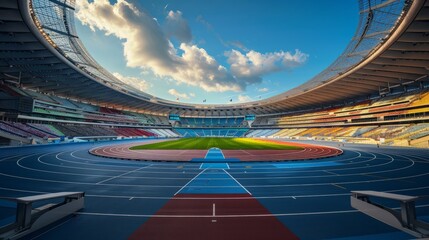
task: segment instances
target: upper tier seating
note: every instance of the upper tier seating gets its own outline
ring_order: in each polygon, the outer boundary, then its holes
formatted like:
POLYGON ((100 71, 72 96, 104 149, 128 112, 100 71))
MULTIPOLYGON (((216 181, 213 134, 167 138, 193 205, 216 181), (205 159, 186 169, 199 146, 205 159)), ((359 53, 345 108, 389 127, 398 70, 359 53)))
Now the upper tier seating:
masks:
POLYGON ((180 121, 182 127, 239 127, 243 126, 244 117, 220 118, 198 118, 186 117, 182 117, 181 116, 180 121))
POLYGON ((217 128, 212 129, 194 128, 175 128, 174 130, 178 132, 181 136, 186 137, 242 137, 248 130, 249 129, 239 128, 217 128))
POLYGON ((424 92, 415 92, 405 93, 401 95, 395 95, 370 101, 370 100, 343 107, 337 107, 321 110, 316 110, 304 112, 287 114, 282 117, 258 117, 253 124, 254 127, 275 126, 317 126, 328 126, 326 125, 336 126, 353 122, 360 122, 383 121, 385 116, 387 120, 409 118, 421 118, 423 115, 429 117, 429 91, 424 92))

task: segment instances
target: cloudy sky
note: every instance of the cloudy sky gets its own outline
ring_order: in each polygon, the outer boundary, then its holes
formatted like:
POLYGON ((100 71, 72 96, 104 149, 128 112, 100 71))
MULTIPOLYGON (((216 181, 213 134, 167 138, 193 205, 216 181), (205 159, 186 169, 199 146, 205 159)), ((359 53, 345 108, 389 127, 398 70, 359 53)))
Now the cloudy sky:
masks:
POLYGON ((99 63, 126 84, 133 84, 137 89, 168 100, 193 103, 228 103, 232 98, 232 103, 253 101, 279 94, 303 83, 327 67, 344 49, 355 32, 358 18, 357 1, 331 0, 327 1, 277 0, 219 0, 213 1, 185 0, 77 0, 76 19, 79 36, 89 51, 99 63))

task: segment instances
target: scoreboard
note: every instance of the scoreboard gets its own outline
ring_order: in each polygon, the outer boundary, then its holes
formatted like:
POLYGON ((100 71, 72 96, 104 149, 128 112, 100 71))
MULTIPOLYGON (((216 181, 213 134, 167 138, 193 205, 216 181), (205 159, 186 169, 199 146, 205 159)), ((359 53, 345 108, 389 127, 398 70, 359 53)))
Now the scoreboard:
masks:
POLYGON ((180 116, 177 114, 170 114, 169 116, 169 120, 172 121, 180 121, 180 116))
POLYGON ((254 116, 256 115, 246 115, 245 118, 246 121, 254 121, 256 117, 254 116))

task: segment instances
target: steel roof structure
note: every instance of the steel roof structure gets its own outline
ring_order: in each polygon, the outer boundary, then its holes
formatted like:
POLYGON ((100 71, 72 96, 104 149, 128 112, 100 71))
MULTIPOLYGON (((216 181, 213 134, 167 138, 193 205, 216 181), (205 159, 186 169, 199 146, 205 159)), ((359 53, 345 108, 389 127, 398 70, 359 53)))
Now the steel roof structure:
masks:
POLYGON ((360 20, 355 35, 341 56, 324 71, 301 86, 267 99, 247 103, 215 105, 179 103, 158 98, 125 85, 97 63, 89 54, 77 36, 74 24, 75 0, 0 0, 0 80, 18 82, 23 87, 76 100, 119 109, 165 115, 171 113, 186 116, 234 116, 250 114, 264 115, 332 105, 355 99, 363 99, 375 95, 387 93, 394 87, 406 88, 429 80, 429 0, 359 0, 360 20))

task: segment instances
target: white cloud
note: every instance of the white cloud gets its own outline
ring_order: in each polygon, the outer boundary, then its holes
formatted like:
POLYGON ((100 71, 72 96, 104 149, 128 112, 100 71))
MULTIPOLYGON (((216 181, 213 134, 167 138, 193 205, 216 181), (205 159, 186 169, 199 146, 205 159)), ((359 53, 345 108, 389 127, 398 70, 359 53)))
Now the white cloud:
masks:
POLYGON ((178 41, 183 42, 190 42, 192 39, 192 35, 191 30, 187 22, 182 16, 182 12, 178 11, 175 12, 170 10, 166 18, 166 22, 164 26, 164 30, 169 37, 174 36, 178 41))
POLYGON ((249 50, 242 42, 238 41, 231 41, 229 42, 228 43, 228 44, 233 46, 234 47, 242 50, 243 51, 249 51, 249 50))
POLYGON ((306 60, 307 55, 297 50, 294 55, 288 52, 260 53, 252 50, 244 54, 236 50, 232 50, 225 53, 231 66, 229 70, 218 62, 203 48, 191 43, 192 34, 187 22, 180 11, 169 11, 163 27, 149 14, 145 11, 137 8, 126 0, 118 0, 113 5, 107 0, 77 0, 76 5, 76 16, 83 24, 88 26, 93 30, 101 30, 107 35, 114 35, 123 41, 123 50, 127 66, 139 68, 143 71, 152 71, 157 78, 172 79, 176 82, 198 87, 208 92, 243 91, 249 85, 262 82, 262 75, 300 65, 306 60), (181 42, 177 50, 170 40, 172 36, 181 42))
POLYGON ((120 75, 122 74, 115 72, 112 74, 122 82, 128 85, 132 86, 137 89, 144 92, 148 90, 150 86, 150 84, 146 81, 145 80, 134 77, 120 75))
POLYGON ((243 103, 252 101, 254 100, 250 97, 246 95, 240 95, 242 94, 238 95, 238 101, 239 103, 243 103))
POLYGON ((190 95, 189 97, 188 94, 184 93, 181 93, 179 92, 175 89, 170 89, 169 88, 168 93, 171 95, 177 98, 190 99, 190 95))
POLYGON ((171 67, 176 63, 170 51, 175 51, 171 48, 171 44, 167 39, 156 21, 151 16, 144 12, 139 11, 135 6, 123 0, 119 0, 114 5, 110 5, 109 0, 95 0, 90 3, 86 0, 81 0, 76 2, 77 11, 76 16, 84 25, 88 25, 93 30, 98 29, 105 32, 106 35, 114 35, 119 38, 125 40, 123 44, 125 57, 127 61, 127 65, 131 67, 149 67, 153 66, 161 69, 171 67), (144 57, 146 62, 145 65, 140 64, 144 57))
POLYGON ((260 88, 259 87, 258 92, 268 92, 269 90, 269 89, 265 87, 264 88, 260 88))
MULTIPOLYGON (((199 87, 207 91, 214 91, 221 92, 230 90, 235 91, 240 91, 245 88, 245 84, 233 77, 225 67, 221 65, 202 48, 192 44, 185 43, 181 43, 179 48, 184 52, 179 55, 160 25, 148 14, 136 8, 133 4, 129 3, 125 0, 118 0, 115 4, 111 5, 108 0, 93 0, 91 3, 86 0, 81 0, 76 2, 77 9, 76 16, 84 25, 88 25, 93 30, 98 29, 105 32, 108 35, 113 35, 123 40, 124 56, 129 67, 138 67, 144 70, 148 69, 152 71, 159 77, 169 77, 181 83, 199 87)), ((167 18, 178 19, 178 12, 169 12, 173 15, 167 18)))
POLYGON ((278 52, 264 53, 257 52, 253 50, 249 51, 245 54, 244 54, 239 51, 235 50, 225 52, 225 54, 228 58, 228 62, 231 66, 230 71, 231 69, 232 74, 238 78, 245 79, 248 84, 261 82, 262 76, 271 73, 293 68, 302 65, 307 59, 309 56, 296 49, 294 54, 287 52, 282 51, 278 52))

